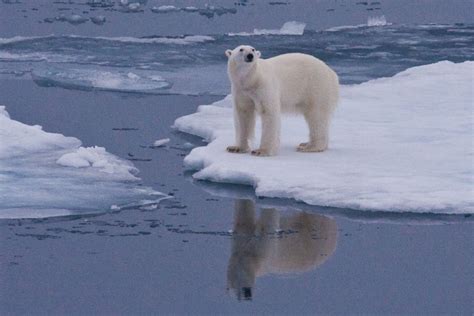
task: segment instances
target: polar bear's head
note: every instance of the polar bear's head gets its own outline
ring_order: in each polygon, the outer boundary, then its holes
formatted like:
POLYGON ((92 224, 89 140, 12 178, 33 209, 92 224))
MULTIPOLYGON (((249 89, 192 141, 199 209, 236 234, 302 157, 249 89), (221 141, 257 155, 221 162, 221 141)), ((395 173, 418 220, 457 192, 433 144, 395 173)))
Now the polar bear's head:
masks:
POLYGON ((261 54, 261 53, 254 48, 254 47, 246 45, 241 45, 232 50, 229 49, 225 51, 225 53, 228 58, 229 62, 234 62, 238 64, 245 64, 249 65, 253 64, 260 58, 261 54))

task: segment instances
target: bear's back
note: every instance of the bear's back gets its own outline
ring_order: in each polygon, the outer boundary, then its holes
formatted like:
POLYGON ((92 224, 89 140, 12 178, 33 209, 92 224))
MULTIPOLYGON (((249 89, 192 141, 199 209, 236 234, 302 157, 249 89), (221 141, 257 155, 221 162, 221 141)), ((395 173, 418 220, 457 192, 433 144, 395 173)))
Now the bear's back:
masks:
POLYGON ((271 79, 276 80, 282 108, 283 112, 300 112, 299 108, 313 102, 321 104, 329 103, 332 108, 337 101, 338 89, 338 78, 336 73, 327 65, 322 61, 315 57, 307 54, 297 53, 289 53, 263 60, 267 71, 273 74, 271 79), (325 99, 330 99, 328 103, 325 99))

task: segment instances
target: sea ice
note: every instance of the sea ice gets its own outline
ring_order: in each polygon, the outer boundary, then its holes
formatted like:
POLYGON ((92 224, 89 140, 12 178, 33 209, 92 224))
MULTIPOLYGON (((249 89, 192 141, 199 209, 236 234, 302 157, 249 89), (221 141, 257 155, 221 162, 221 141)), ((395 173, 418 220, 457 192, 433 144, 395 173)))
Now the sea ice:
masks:
POLYGON ((100 15, 98 16, 91 17, 91 21, 95 24, 100 25, 104 24, 106 21, 106 20, 105 16, 100 15))
POLYGON ((170 142, 170 139, 168 138, 163 138, 165 139, 160 139, 155 141, 153 145, 155 147, 161 147, 165 145, 170 142))
POLYGON ((112 70, 103 70, 83 68, 75 69, 66 69, 48 67, 47 69, 37 69, 32 72, 32 77, 38 84, 46 86, 56 86, 73 89, 94 90, 101 90, 131 92, 144 93, 158 93, 162 90, 170 87, 170 84, 161 77, 153 74, 141 75, 136 73, 130 72, 125 73, 112 70))
POLYGON ((111 154, 101 147, 81 148, 81 142, 75 138, 43 131, 41 126, 30 126, 14 120, 10 118, 4 106, 0 106, 0 218, 31 218, 108 212, 114 204, 116 209, 147 206, 154 200, 155 204, 166 196, 149 188, 137 185, 137 169, 129 162, 111 154))
POLYGON ((388 23, 384 15, 379 16, 369 17, 368 16, 367 23, 365 24, 351 25, 347 25, 332 27, 325 30, 331 32, 338 31, 356 29, 368 27, 377 27, 391 25, 391 23, 388 23))
POLYGON ((86 18, 76 14, 74 14, 66 18, 67 22, 74 25, 85 23, 87 20, 88 22, 88 18, 86 18))
POLYGON ((234 33, 229 33, 228 36, 243 36, 266 35, 303 35, 306 24, 301 22, 294 21, 290 21, 285 23, 280 29, 256 29, 251 33, 244 32, 234 33))
MULTIPOLYGON (((197 179, 219 182, 248 184, 254 186, 258 196, 292 198, 314 205, 377 211, 459 214, 474 212, 473 179, 473 82, 474 62, 455 63, 444 61, 432 64, 408 69, 390 78, 382 78, 355 85, 341 86, 341 97, 332 126, 332 132, 329 151, 321 153, 300 153, 295 151, 297 144, 307 139, 307 128, 303 118, 286 116, 282 122, 282 134, 280 155, 272 157, 255 157, 248 154, 232 154, 225 151, 226 146, 234 144, 234 131, 230 96, 209 106, 199 106, 197 113, 176 119, 175 127, 182 131, 200 136, 210 142, 207 146, 195 148, 185 159, 185 165, 190 169, 200 170, 193 175, 197 179)), ((256 135, 260 135, 260 128, 258 123, 256 135)))
MULTIPOLYGON (((99 39, 111 41, 115 41, 127 43, 138 43, 151 44, 155 43, 160 44, 169 44, 184 45, 200 43, 216 40, 213 37, 205 35, 187 35, 189 36, 173 37, 149 37, 145 38, 127 37, 96 37, 94 38, 99 39)), ((2 43, 0 38, 0 44, 2 43)))
POLYGON ((379 16, 369 17, 367 21, 367 26, 371 27, 374 26, 383 26, 388 25, 387 21, 384 15, 379 16))
POLYGON ((178 12, 180 9, 172 5, 164 5, 157 7, 155 6, 151 8, 151 11, 157 13, 165 13, 174 12, 178 12))

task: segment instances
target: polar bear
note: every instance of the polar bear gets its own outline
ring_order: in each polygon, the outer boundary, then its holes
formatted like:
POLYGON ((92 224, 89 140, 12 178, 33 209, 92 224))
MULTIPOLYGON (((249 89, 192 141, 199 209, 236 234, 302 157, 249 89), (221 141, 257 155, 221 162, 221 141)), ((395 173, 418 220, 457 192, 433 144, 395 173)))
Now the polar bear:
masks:
POLYGON ((235 204, 233 232, 231 242, 231 255, 228 262, 227 275, 227 288, 235 293, 238 299, 250 300, 257 278, 269 274, 290 274, 301 273, 312 270, 321 265, 334 253, 337 244, 338 232, 337 224, 335 220, 319 214, 312 214, 300 211, 294 212, 280 212, 273 208, 262 208, 259 216, 254 201, 245 199, 236 199, 235 204))
POLYGON ((280 119, 281 113, 302 113, 309 127, 309 141, 300 144, 296 149, 301 152, 320 152, 328 149, 329 129, 330 119, 337 104, 339 92, 339 82, 337 74, 322 61, 310 55, 298 53, 283 54, 269 59, 262 59, 260 52, 250 46, 242 45, 232 50, 226 50, 225 54, 228 58, 228 74, 231 82, 234 107, 234 120, 236 136, 236 145, 227 147, 227 151, 234 153, 244 153, 250 151, 250 141, 254 135, 256 114, 261 115, 262 129, 260 148, 254 150, 250 153, 257 156, 266 156, 278 154, 280 140, 280 119))

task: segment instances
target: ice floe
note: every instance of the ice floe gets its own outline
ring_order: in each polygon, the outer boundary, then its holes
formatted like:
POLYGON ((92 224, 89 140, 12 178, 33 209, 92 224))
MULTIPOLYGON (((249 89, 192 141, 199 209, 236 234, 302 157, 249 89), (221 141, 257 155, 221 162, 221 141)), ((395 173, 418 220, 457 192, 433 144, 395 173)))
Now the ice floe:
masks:
POLYGON ((234 8, 227 8, 219 6, 215 6, 207 4, 202 8, 198 8, 193 6, 189 6, 180 8, 173 5, 167 5, 155 6, 150 9, 153 13, 160 13, 160 14, 181 12, 190 13, 197 13, 210 19, 214 17, 215 15, 220 16, 226 14, 234 14, 238 11, 234 8))
POLYGON ((381 26, 390 25, 390 23, 387 23, 387 21, 384 15, 380 15, 382 16, 377 16, 369 17, 367 21, 367 26, 371 27, 374 26, 381 26))
POLYGON ((151 8, 151 11, 157 13, 164 13, 175 12, 179 12, 180 10, 180 9, 172 5, 161 5, 163 6, 156 7, 156 6, 151 8))
POLYGON ((279 29, 256 29, 251 33, 246 32, 232 33, 227 34, 230 36, 244 36, 267 35, 303 35, 306 25, 305 23, 294 21, 290 21, 283 24, 283 26, 279 29))
POLYGON ((132 163, 107 152, 103 147, 81 147, 80 140, 59 134, 44 132, 40 126, 27 125, 10 118, 4 106, 0 106, 0 219, 11 218, 32 218, 110 212, 112 205, 116 211, 126 206, 139 208, 152 202, 157 203, 166 196, 149 188, 137 185, 137 170, 132 163))
POLYGON ((302 118, 288 117, 282 121, 282 144, 279 156, 262 158, 244 154, 229 154, 224 149, 233 143, 232 101, 230 97, 211 105, 199 107, 197 113, 176 119, 175 128, 202 137, 210 142, 207 146, 195 148, 185 159, 186 167, 200 171, 194 174, 194 178, 216 182, 248 184, 254 186, 258 196, 291 198, 314 205, 363 210, 424 213, 465 214, 474 212, 473 175, 473 82, 474 62, 455 63, 444 61, 433 64, 407 69, 392 77, 373 80, 357 85, 341 86, 341 99, 333 122, 330 149, 323 153, 299 153, 295 151, 296 145, 307 138, 307 128, 302 118))
POLYGON ((387 21, 384 15, 380 15, 382 16, 378 16, 368 17, 367 22, 366 24, 351 25, 347 25, 332 27, 325 30, 330 32, 346 30, 362 28, 369 27, 377 27, 391 25, 391 23, 387 22, 387 21))
POLYGON ((85 68, 77 69, 66 69, 49 67, 45 69, 37 69, 32 72, 32 77, 35 82, 43 86, 55 86, 72 89, 93 90, 118 91, 125 92, 150 93, 158 93, 162 90, 170 87, 170 84, 161 77, 157 75, 140 75, 133 72, 119 72, 111 70, 109 71, 85 68))
POLYGON ((190 36, 174 37, 148 37, 144 38, 128 37, 96 37, 94 38, 99 39, 111 41, 115 41, 127 43, 139 43, 150 44, 154 43, 163 44, 178 44, 184 45, 196 43, 201 43, 215 40, 212 36, 202 35, 188 35, 190 36))
POLYGON ((17 43, 26 41, 30 41, 39 39, 43 39, 50 38, 54 37, 54 35, 49 35, 45 36, 16 36, 8 38, 0 38, 0 45, 4 44, 17 43))
MULTIPOLYGON (((169 44, 184 45, 208 42, 216 40, 214 37, 206 35, 193 35, 170 37, 157 36, 153 37, 89 37, 74 35, 68 35, 66 36, 61 36, 62 38, 81 39, 93 39, 109 41, 113 41, 127 43, 152 44, 169 44)), ((47 39, 53 39, 56 37, 53 35, 48 35, 46 36, 33 36, 31 37, 17 36, 9 38, 0 38, 0 45, 10 44, 15 43, 47 39)))
POLYGON ((169 138, 166 138, 157 140, 153 143, 153 147, 162 147, 166 145, 166 144, 170 142, 170 139, 169 138))
POLYGON ((97 25, 101 25, 105 23, 106 21, 106 17, 101 15, 97 16, 95 16, 91 17, 91 22, 92 22, 97 25))

